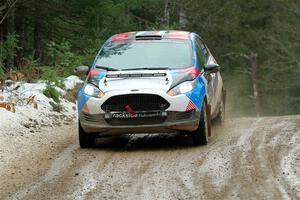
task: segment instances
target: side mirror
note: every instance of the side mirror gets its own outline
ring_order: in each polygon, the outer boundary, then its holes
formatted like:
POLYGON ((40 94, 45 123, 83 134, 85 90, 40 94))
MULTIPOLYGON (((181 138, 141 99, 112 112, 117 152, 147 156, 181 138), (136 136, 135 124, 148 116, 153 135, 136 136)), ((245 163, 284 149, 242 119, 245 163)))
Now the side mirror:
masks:
POLYGON ((220 70, 220 66, 216 63, 209 63, 211 64, 206 64, 204 68, 205 72, 210 73, 215 73, 219 71, 220 70))
POLYGON ((77 75, 83 79, 86 77, 90 69, 88 66, 79 66, 74 69, 76 70, 74 70, 77 75))
POLYGON ((75 72, 81 74, 85 74, 89 71, 89 67, 87 66, 78 66, 77 68, 76 66, 75 72))

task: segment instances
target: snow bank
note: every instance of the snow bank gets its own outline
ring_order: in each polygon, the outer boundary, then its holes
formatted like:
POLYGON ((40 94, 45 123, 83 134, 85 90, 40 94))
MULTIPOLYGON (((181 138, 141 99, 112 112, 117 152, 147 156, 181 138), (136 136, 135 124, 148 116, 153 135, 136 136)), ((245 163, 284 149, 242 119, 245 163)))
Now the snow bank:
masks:
MULTIPOLYGON (((15 129, 17 134, 27 132, 31 132, 39 131, 40 128, 44 126, 58 126, 58 125, 71 123, 77 116, 76 105, 62 98, 60 99, 60 103, 62 110, 59 112, 54 111, 52 106, 54 102, 53 99, 46 97, 43 92, 47 85, 45 81, 40 81, 36 83, 31 83, 17 82, 8 87, 2 92, 0 90, 0 96, 4 97, 4 101, 11 101, 16 103, 16 111, 15 113, 8 111, 4 108, 0 108, 0 136, 9 132, 12 134, 10 130, 15 129), (31 104, 27 105, 27 101, 29 96, 35 96, 34 100, 37 105, 37 109, 31 104)), ((66 90, 70 90, 74 88, 77 84, 82 82, 78 77, 74 76, 70 76, 63 81, 65 85, 65 90, 56 87, 57 91, 62 94, 66 94, 66 90)))
POLYGON ((66 78, 63 82, 65 86, 65 88, 66 90, 70 90, 74 88, 77 84, 81 84, 83 81, 79 79, 79 77, 72 75, 74 76, 70 76, 66 78))

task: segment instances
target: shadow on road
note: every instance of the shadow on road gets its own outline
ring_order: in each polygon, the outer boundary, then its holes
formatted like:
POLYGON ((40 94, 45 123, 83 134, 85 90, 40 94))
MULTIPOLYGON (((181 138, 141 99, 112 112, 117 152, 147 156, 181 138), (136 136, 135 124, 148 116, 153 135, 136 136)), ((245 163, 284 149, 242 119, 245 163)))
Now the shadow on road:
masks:
MULTIPOLYGON (((169 133, 165 134, 161 133, 162 134, 131 134, 113 137, 107 138, 100 138, 96 139, 95 144, 93 148, 96 149, 101 149, 119 151, 129 151, 150 150, 163 150, 185 148, 190 148, 194 147, 193 144, 192 139, 190 136, 178 133, 169 133)), ((215 136, 218 135, 217 133, 222 126, 213 121, 212 126, 213 137, 209 138, 211 144, 215 140, 215 136)))
POLYGON ((127 151, 150 150, 163 150, 183 148, 193 147, 192 139, 189 136, 177 133, 172 134, 143 134, 125 135, 116 137, 106 138, 102 138, 96 139, 94 149, 102 149, 118 151, 122 151, 126 150, 127 151))

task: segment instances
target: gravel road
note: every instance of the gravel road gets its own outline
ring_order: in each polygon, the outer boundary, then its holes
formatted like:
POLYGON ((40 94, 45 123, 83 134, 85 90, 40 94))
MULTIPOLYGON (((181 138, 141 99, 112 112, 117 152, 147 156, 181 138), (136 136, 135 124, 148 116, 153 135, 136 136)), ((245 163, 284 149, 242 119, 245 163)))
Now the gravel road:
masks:
MULTIPOLYGON (((230 119, 222 126, 214 126, 212 136, 207 146, 193 147, 189 138, 178 134, 164 135, 128 135, 123 137, 98 140, 95 148, 82 150, 78 146, 76 124, 53 128, 44 128, 42 131, 21 136, 17 134, 0 138, 0 199, 127 199, 273 199, 300 199, 300 116, 287 116, 285 117, 255 118, 240 118, 230 119)), ((18 131, 12 128, 12 132, 18 131)))

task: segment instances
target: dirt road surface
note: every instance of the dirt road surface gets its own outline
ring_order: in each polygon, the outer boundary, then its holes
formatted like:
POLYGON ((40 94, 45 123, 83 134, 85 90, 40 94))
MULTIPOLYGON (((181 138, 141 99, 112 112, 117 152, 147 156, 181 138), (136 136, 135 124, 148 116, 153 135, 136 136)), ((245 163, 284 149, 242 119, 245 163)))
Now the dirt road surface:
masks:
POLYGON ((83 150, 79 148, 77 137, 77 124, 55 128, 45 128, 43 131, 28 135, 5 138, 0 138, 0 199, 122 199, 300 199, 300 116, 287 116, 285 117, 228 119, 224 126, 214 126, 212 136, 207 146, 193 147, 189 138, 178 134, 166 135, 144 135, 134 136, 130 135, 119 138, 114 138, 97 141, 95 148, 83 150))

